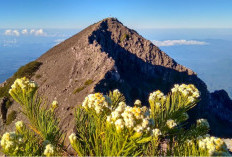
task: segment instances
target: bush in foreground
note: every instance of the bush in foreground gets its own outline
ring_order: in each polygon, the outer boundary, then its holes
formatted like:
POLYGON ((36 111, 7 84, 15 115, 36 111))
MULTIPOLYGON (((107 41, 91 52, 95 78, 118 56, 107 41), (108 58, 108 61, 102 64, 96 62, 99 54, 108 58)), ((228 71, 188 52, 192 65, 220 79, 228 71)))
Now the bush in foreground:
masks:
MULTIPOLYGON (((133 107, 129 106, 125 103, 125 98, 117 89, 107 95, 97 93, 88 95, 81 106, 77 108, 75 112, 76 132, 69 135, 69 139, 72 146, 78 156, 156 156, 160 155, 165 156, 197 156, 230 155, 224 142, 219 138, 213 137, 208 135, 209 125, 206 119, 200 119, 188 129, 185 128, 188 117, 187 111, 196 105, 199 100, 200 92, 192 85, 183 85, 175 85, 169 94, 165 95, 160 91, 156 91, 150 94, 149 99, 149 107, 142 106, 141 101, 136 100, 133 107)), ((44 155, 48 156, 63 155, 68 155, 63 144, 64 134, 59 127, 59 121, 55 116, 55 112, 59 102, 54 101, 47 110, 42 100, 36 93, 38 87, 36 83, 25 78, 21 78, 16 80, 9 91, 10 95, 20 104, 23 112, 28 118, 30 124, 26 124, 21 121, 17 122, 15 132, 7 132, 2 136, 1 141, 2 151, 7 155, 21 156, 22 155, 44 155)))

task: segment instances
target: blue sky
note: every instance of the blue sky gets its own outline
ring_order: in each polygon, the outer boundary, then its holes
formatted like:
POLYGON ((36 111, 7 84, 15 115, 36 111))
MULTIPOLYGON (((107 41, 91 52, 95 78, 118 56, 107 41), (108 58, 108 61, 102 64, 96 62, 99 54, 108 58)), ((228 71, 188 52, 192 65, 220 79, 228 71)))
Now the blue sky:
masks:
POLYGON ((100 20, 107 17, 115 17, 129 27, 136 28, 232 28, 232 0, 0 0, 0 28, 83 28, 100 20))

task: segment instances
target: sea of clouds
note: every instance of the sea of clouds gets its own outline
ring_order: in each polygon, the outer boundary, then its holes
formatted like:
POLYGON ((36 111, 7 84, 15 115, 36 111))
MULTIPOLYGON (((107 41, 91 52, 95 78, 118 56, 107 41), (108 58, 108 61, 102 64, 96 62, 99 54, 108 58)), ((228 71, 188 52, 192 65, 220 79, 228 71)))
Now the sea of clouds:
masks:
POLYGON ((166 40, 162 41, 155 40, 151 41, 157 46, 168 46, 183 45, 208 45, 208 43, 203 41, 191 40, 166 40))

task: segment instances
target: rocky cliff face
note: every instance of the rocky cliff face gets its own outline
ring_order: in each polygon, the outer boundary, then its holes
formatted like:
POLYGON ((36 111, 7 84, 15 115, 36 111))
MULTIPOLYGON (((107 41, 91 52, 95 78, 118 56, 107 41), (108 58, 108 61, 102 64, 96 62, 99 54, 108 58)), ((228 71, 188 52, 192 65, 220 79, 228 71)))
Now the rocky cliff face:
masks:
MULTIPOLYGON (((175 83, 192 83, 201 91, 201 101, 197 107, 189 113, 197 117, 206 117, 209 109, 210 95, 204 82, 198 78, 193 71, 179 64, 158 48, 149 41, 140 36, 137 32, 126 27, 115 18, 108 18, 88 27, 79 33, 59 44, 51 49, 36 60, 43 63, 32 79, 36 81, 39 85, 39 91, 47 99, 50 104, 56 98, 60 105, 58 111, 62 127, 68 134, 73 130, 74 122, 73 108, 81 104, 85 96, 93 92, 100 92, 107 93, 109 90, 118 89, 125 95, 129 104, 132 104, 136 99, 140 99, 145 105, 149 95, 154 90, 159 89, 165 93, 169 92, 175 83)), ((17 103, 12 106, 17 108, 17 103)))
POLYGON ((225 90, 219 90, 210 94, 210 104, 209 102, 210 109, 209 118, 208 118, 211 123, 215 135, 225 137, 232 137, 232 131, 231 133, 232 123, 232 101, 225 90))

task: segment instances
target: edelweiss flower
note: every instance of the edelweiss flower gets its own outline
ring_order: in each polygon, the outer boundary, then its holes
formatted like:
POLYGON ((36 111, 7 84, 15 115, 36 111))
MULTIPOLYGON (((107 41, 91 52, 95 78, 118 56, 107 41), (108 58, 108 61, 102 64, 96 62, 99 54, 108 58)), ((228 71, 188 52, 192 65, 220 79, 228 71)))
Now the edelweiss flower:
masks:
POLYGON ((168 121, 167 119, 166 125, 169 126, 167 127, 171 129, 175 127, 176 125, 177 127, 177 124, 174 120, 170 119, 168 121))
POLYGON ((157 100, 161 100, 165 101, 166 100, 166 96, 159 90, 156 91, 150 94, 149 98, 149 102, 155 102, 157 100))
POLYGON ((123 120, 121 119, 119 119, 115 121, 115 125, 117 130, 120 130, 124 128, 125 124, 123 120))
POLYGON ((95 111, 98 115, 99 114, 103 112, 107 112, 111 110, 111 106, 110 108, 109 103, 110 105, 109 100, 107 97, 100 93, 94 93, 96 94, 91 94, 87 96, 82 104, 83 107, 87 110, 91 109, 95 111))
POLYGON ((55 149, 53 145, 52 144, 48 144, 47 146, 46 144, 46 147, 44 151, 44 155, 49 156, 53 156, 55 153, 55 149))
POLYGON ((75 143, 77 141, 77 137, 75 133, 73 133, 69 136, 69 140, 71 144, 75 143))
POLYGON ((37 90, 38 86, 35 82, 30 80, 25 77, 18 79, 15 80, 15 81, 13 85, 12 84, 10 91, 9 89, 9 93, 16 101, 22 96, 18 96, 19 94, 23 94, 27 96, 28 97, 32 96, 33 93, 37 90))
POLYGON ((141 101, 140 100, 136 100, 134 104, 136 106, 141 107, 142 105, 141 101))
POLYGON ((23 121, 18 121, 15 123, 16 129, 16 130, 21 131, 22 131, 25 126, 23 121))
POLYGON ((16 145, 15 139, 16 140, 17 140, 15 132, 8 132, 4 133, 1 140, 1 144, 2 148, 6 150, 6 151, 13 150, 15 149, 16 145))
POLYGON ((202 149, 204 149, 208 151, 209 155, 214 156, 216 154, 220 154, 224 153, 227 154, 228 152, 227 148, 223 140, 219 138, 213 137, 214 136, 210 137, 207 136, 207 137, 202 138, 198 140, 198 146, 202 149))
POLYGON ((51 107, 54 111, 58 106, 58 101, 54 100, 51 105, 51 107))
POLYGON ((163 134, 161 133, 160 129, 157 128, 152 130, 152 134, 156 137, 160 136, 161 135, 163 134))
POLYGON ((177 85, 173 85, 175 86, 171 89, 172 93, 177 93, 177 92, 182 94, 184 97, 188 97, 188 102, 192 103, 196 101, 200 96, 200 93, 196 87, 192 84, 187 85, 185 84, 180 84, 182 85, 175 84, 177 85))
POLYGON ((150 128, 152 124, 149 117, 148 111, 146 107, 140 107, 136 106, 132 107, 128 106, 124 103, 120 103, 118 107, 112 112, 110 116, 107 117, 107 121, 109 124, 113 124, 115 125, 117 130, 120 130, 126 128, 130 130, 133 130, 137 132, 148 132, 151 130, 150 128))

